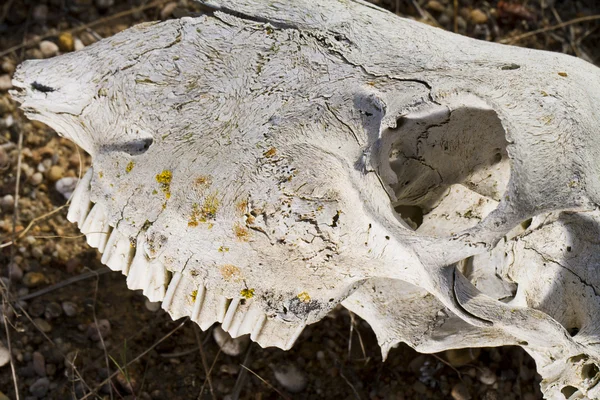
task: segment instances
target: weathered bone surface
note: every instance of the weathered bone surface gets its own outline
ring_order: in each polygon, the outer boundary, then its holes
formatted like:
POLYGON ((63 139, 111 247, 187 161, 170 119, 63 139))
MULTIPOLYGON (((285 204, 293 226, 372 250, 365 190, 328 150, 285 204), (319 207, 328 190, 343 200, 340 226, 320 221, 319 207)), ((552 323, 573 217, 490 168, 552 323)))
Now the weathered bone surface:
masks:
POLYGON ((103 263, 126 274, 129 288, 142 289, 151 301, 160 301, 173 317, 189 316, 204 329, 217 321, 233 336, 248 334, 261 345, 289 348, 305 326, 320 319, 339 302, 364 318, 374 327, 385 355, 393 345, 403 340, 423 353, 468 346, 521 345, 536 359, 547 398, 599 398, 600 306, 596 292, 600 286, 600 181, 599 176, 600 70, 586 62, 562 55, 476 41, 397 17, 359 0, 317 1, 206 0, 216 11, 211 15, 137 26, 78 52, 48 60, 24 62, 16 75, 14 96, 30 118, 45 122, 92 154, 93 165, 75 191, 68 216, 86 234, 89 244, 101 250, 103 263))

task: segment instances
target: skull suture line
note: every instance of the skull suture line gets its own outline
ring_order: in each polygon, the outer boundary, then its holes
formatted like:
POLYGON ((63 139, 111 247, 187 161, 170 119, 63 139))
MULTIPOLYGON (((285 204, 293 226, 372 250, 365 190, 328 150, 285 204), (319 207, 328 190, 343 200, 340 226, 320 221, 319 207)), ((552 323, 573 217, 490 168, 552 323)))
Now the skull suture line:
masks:
POLYGON ((218 320, 234 336, 250 333, 260 345, 290 348, 305 325, 319 320, 339 302, 367 320, 375 330, 385 355, 396 342, 404 341, 423 353, 468 346, 521 345, 536 359, 546 397, 597 398, 600 327, 598 321, 600 189, 597 134, 600 123, 600 71, 589 63, 567 56, 476 41, 396 17, 362 1, 214 1, 205 2, 219 11, 203 17, 140 25, 78 52, 45 61, 26 61, 16 73, 14 95, 30 118, 45 122, 92 154, 93 164, 74 193, 68 219, 78 223, 91 245, 101 250, 103 263, 126 274, 128 285, 161 304, 175 318, 188 315, 205 329, 218 320))

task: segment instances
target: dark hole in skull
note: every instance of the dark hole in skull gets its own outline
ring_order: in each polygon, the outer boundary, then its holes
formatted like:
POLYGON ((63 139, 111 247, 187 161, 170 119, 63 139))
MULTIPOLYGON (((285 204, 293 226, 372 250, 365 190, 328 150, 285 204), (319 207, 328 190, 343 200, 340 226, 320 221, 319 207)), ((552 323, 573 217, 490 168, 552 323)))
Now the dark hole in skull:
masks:
POLYGON ((591 363, 583 366, 581 373, 583 379, 585 379, 589 380, 593 379, 597 376, 600 371, 597 365, 593 363, 591 363))
POLYGON ((577 392, 578 392, 578 389, 576 387, 570 386, 566 386, 561 389, 561 393, 563 394, 566 399, 568 399, 577 392))
POLYGON ((474 226, 496 208, 506 189, 510 174, 510 168, 504 129, 496 113, 492 110, 463 107, 450 112, 444 107, 439 106, 428 113, 423 112, 405 117, 398 121, 398 128, 385 131, 382 147, 389 157, 389 170, 382 172, 382 177, 390 186, 398 199, 393 205, 400 218, 419 233, 435 236, 451 235, 474 226))

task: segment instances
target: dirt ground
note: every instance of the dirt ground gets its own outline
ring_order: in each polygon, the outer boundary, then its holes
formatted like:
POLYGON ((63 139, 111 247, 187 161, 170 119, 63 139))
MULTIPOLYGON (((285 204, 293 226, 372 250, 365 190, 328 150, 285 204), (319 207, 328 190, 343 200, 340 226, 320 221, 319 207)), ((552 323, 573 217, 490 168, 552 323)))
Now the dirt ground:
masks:
MULTIPOLYGON (((21 60, 47 57, 73 51, 143 21, 173 18, 200 13, 202 9, 190 1, 94 0, 2 0, 0 10, 0 274, 13 302, 3 308, 9 330, 0 322, 2 341, 6 347, 9 333, 20 399, 200 399, 227 398, 258 399, 284 398, 303 399, 541 399, 534 361, 520 348, 471 349, 423 356, 404 345, 397 346, 383 363, 373 332, 366 323, 340 307, 322 321, 306 329, 290 352, 253 345, 236 357, 224 354, 214 340, 211 330, 202 333, 191 321, 174 321, 163 311, 147 303, 141 294, 127 289, 124 276, 102 267, 97 252, 89 248, 74 226, 66 221, 66 200, 56 182, 69 177, 77 178, 90 163, 89 157, 43 124, 28 121, 6 94, 14 68, 21 60), (15 211, 14 196, 18 186, 20 197, 15 211), (290 379, 298 383, 295 394, 290 379)), ((463 0, 372 0, 376 4, 407 17, 473 37, 577 55, 593 63, 600 64, 600 21, 585 18, 600 13, 598 0, 558 1, 551 0, 495 1, 463 0), (560 28, 555 25, 575 19, 579 20, 560 28), (530 36, 523 36, 538 29, 544 31, 530 36)), ((9 364, 0 367, 0 400, 16 399, 13 375, 9 364)))

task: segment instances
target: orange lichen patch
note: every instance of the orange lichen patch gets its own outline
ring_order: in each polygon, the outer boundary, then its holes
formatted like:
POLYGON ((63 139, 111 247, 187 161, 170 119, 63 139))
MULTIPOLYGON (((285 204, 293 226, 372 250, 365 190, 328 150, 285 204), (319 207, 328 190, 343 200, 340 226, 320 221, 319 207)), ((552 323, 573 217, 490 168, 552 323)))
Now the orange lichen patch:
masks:
POLYGON ((192 205, 192 211, 188 222, 188 226, 190 227, 194 227, 198 226, 199 222, 200 209, 199 204, 195 203, 193 204, 192 205))
POLYGON ((134 166, 135 165, 133 161, 131 161, 127 164, 126 168, 126 172, 129 173, 130 173, 134 166))
POLYGON ((241 272, 239 268, 233 265, 229 264, 224 265, 220 267, 220 272, 223 278, 228 281, 231 280, 238 281, 240 278, 241 272))
POLYGON ((196 227, 201 222, 203 223, 209 220, 214 220, 220 204, 217 195, 217 191, 215 193, 207 196, 201 206, 196 203, 192 204, 192 210, 188 224, 188 226, 192 227, 196 227))
POLYGON ((248 207, 248 202, 246 199, 238 201, 235 205, 236 211, 239 215, 242 215, 246 214, 248 207))
POLYGON ((168 170, 163 170, 161 173, 156 175, 156 180, 160 185, 161 190, 165 193, 165 198, 169 199, 171 195, 170 189, 172 178, 172 172, 168 170))
POLYGON ((270 148, 270 149, 266 151, 263 155, 268 158, 273 157, 276 153, 276 149, 273 147, 270 148))
POLYGON ((250 234, 249 230, 238 223, 236 223, 233 228, 234 233, 237 238, 241 241, 248 241, 250 236, 250 234))
POLYGON ((206 220, 214 219, 218 210, 220 203, 217 196, 217 191, 215 193, 208 195, 205 199, 201 209, 201 217, 206 220))
POLYGON ((201 175, 196 178, 196 179, 194 183, 198 188, 203 189, 207 188, 207 187, 211 186, 212 182, 212 177, 205 175, 201 175))
POLYGON ((297 295, 298 299, 303 302, 306 303, 310 302, 311 298, 307 292, 305 290, 297 295))
POLYGON ((251 288, 250 289, 246 288, 241 290, 240 293, 241 296, 246 299, 251 299, 253 296, 254 298, 255 289, 251 288))

